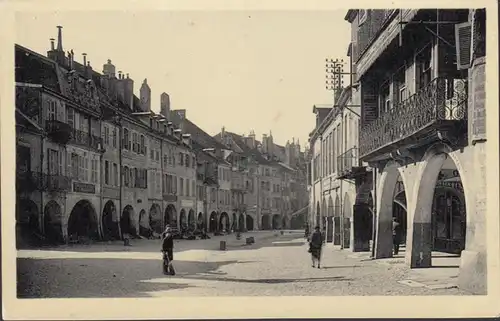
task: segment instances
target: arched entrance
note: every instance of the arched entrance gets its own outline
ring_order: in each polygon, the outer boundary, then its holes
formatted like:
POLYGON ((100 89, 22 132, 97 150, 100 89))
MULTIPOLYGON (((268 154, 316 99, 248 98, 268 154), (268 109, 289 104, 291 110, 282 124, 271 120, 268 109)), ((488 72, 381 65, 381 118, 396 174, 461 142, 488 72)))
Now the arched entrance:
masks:
POLYGON ((239 231, 244 231, 245 227, 245 215, 242 213, 239 215, 238 226, 239 231))
POLYGON ((193 209, 190 209, 188 215, 188 229, 193 230, 197 229, 196 228, 196 222, 195 213, 193 209))
POLYGON ((343 243, 342 247, 345 248, 350 248, 351 244, 350 242, 351 236, 351 225, 352 211, 352 207, 349 196, 346 192, 344 199, 343 206, 343 218, 344 222, 343 227, 343 243))
POLYGON ((267 230, 271 229, 271 223, 270 216, 267 214, 263 214, 261 218, 261 224, 262 230, 267 230))
POLYGON ((356 202, 354 206, 353 213, 354 242, 353 247, 353 251, 357 252, 360 251, 370 251, 370 244, 373 237, 373 199, 371 191, 372 186, 371 182, 361 185, 357 192, 356 198, 356 202))
POLYGON ((320 209, 320 205, 319 200, 316 205, 316 217, 314 225, 317 226, 319 226, 320 222, 320 215, 321 211, 320 209))
POLYGON ((251 231, 254 229, 254 221, 251 215, 247 214, 246 217, 246 230, 251 231))
POLYGON ((222 212, 220 217, 219 224, 219 229, 220 231, 224 231, 224 230, 228 231, 230 226, 229 223, 229 216, 226 212, 222 212))
POLYGON ((407 229, 407 203, 406 194, 404 189, 404 185, 401 179, 400 175, 394 192, 393 211, 393 219, 400 224, 399 227, 400 238, 401 240, 400 244, 402 245, 406 243, 407 229))
POLYGON ((154 233, 161 234, 163 231, 161 210, 160 205, 156 204, 153 204, 150 209, 149 218, 149 226, 154 233))
POLYGON ((48 243, 53 244, 60 244, 64 243, 64 239, 62 229, 62 213, 61 208, 56 201, 50 200, 46 205, 44 209, 43 221, 44 229, 44 234, 48 243))
POLYGON ((113 201, 109 200, 106 203, 103 209, 102 222, 103 240, 107 241, 120 239, 119 222, 116 207, 113 201))
POLYGON ((326 229, 327 212, 327 208, 326 201, 327 200, 323 199, 322 204, 321 213, 320 218, 321 216, 320 224, 320 228, 323 233, 324 229, 325 227, 326 229))
POLYGON ((330 196, 328 201, 327 220, 327 221, 326 242, 329 243, 333 242, 334 218, 334 209, 333 200, 331 196, 330 196))
POLYGON ((131 236, 136 236, 137 234, 137 230, 135 224, 135 212, 132 206, 128 205, 123 209, 122 216, 120 220, 120 221, 122 236, 128 235, 131 236))
POLYGON ((288 220, 286 216, 283 216, 282 218, 282 222, 280 223, 282 223, 281 227, 282 229, 286 229, 288 226, 288 220))
POLYGON ((206 229, 205 228, 204 216, 202 212, 199 212, 197 220, 197 229, 202 230, 206 229))
POLYGON ((180 231, 182 232, 186 230, 187 230, 187 222, 186 213, 185 209, 181 209, 179 216, 179 223, 180 231))
POLYGON ((237 228, 238 224, 237 224, 238 222, 236 213, 233 212, 232 217, 231 230, 235 231, 237 228))
POLYGON ((275 230, 280 228, 280 216, 277 214, 276 214, 272 216, 272 229, 275 230))
POLYGON ((139 235, 143 237, 149 238, 152 236, 152 232, 150 226, 149 227, 150 218, 150 214, 147 214, 145 210, 141 210, 139 214, 139 235))
POLYGON ((460 254, 465 247, 466 237, 466 200, 467 196, 463 184, 457 159, 447 146, 437 144, 428 151, 422 163, 422 178, 415 183, 416 195, 415 208, 411 233, 408 238, 407 247, 412 248, 407 250, 407 258, 412 268, 417 267, 430 267, 432 263, 432 250, 460 254))
POLYGON ((173 227, 177 227, 177 214, 175 206, 172 204, 168 204, 165 210, 164 219, 164 227, 168 226, 166 225, 173 227))
POLYGON ((16 210, 16 245, 19 247, 25 244, 30 245, 37 245, 40 241, 40 227, 38 213, 38 208, 36 204, 31 200, 27 199, 17 199, 16 210))
POLYGON ((337 194, 336 196, 334 208, 334 221, 333 228, 334 226, 333 237, 333 244, 336 245, 341 245, 341 207, 339 195, 337 194))
POLYGON ((217 213, 214 211, 212 211, 209 218, 209 232, 211 232, 212 233, 217 231, 218 224, 217 223, 217 213))
POLYGON ((97 217, 95 210, 90 201, 86 200, 81 200, 75 204, 70 214, 68 221, 68 236, 70 240, 78 240, 82 239, 99 240, 98 222, 97 217))

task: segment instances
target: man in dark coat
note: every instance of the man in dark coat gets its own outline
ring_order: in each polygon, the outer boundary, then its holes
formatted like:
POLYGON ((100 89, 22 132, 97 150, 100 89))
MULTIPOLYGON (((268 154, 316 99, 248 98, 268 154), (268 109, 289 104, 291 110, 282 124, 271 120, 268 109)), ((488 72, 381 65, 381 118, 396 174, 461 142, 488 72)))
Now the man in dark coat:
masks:
POLYGON ((393 239, 394 255, 398 255, 401 241, 401 226, 397 219, 394 216, 393 219, 393 228, 392 226, 393 232, 393 239))
POLYGON ((168 265, 164 267, 164 273, 168 273, 173 274, 175 273, 173 267, 172 263, 173 259, 173 252, 174 242, 173 235, 171 232, 171 228, 167 227, 165 231, 162 235, 162 252, 163 256, 168 258, 168 265))
POLYGON ((320 268, 321 254, 323 243, 323 236, 320 230, 320 226, 316 226, 314 231, 311 236, 309 246, 309 250, 311 254, 312 262, 312 266, 316 268, 315 264, 317 260, 317 266, 318 270, 320 268))

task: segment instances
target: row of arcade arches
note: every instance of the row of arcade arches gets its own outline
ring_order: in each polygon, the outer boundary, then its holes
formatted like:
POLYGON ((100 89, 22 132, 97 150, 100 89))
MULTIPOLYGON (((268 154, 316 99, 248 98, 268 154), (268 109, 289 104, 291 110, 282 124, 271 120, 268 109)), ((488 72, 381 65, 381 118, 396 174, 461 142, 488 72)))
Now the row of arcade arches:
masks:
MULTIPOLYGON (((162 218, 161 207, 157 204, 153 204, 147 214, 145 210, 140 210, 137 221, 134 209, 131 205, 124 206, 121 217, 114 202, 110 200, 105 203, 101 218, 102 234, 99 232, 98 216, 92 203, 87 200, 81 200, 75 204, 69 216, 67 228, 67 236, 71 239, 87 238, 93 240, 101 240, 101 234, 103 240, 119 240, 121 235, 127 234, 133 237, 148 237, 155 233, 160 234, 166 225, 178 226, 182 229, 192 228, 205 229, 205 218, 203 213, 195 214, 194 210, 181 210, 178 216, 174 205, 168 205, 162 218)), ((63 218, 61 206, 55 201, 51 200, 45 205, 41 227, 39 221, 38 207, 33 201, 24 199, 17 202, 17 227, 22 239, 31 238, 35 234, 42 234, 46 242, 53 244, 62 244, 65 240, 63 234, 63 218)), ((243 229, 254 230, 253 218, 249 215, 233 213, 231 221, 228 213, 224 212, 218 214, 214 210, 209 217, 207 231, 212 232, 233 229, 243 229)))
POLYGON ((379 214, 375 223, 373 216, 373 194, 371 190, 371 183, 360 186, 353 204, 346 193, 343 200, 337 195, 334 203, 331 197, 315 204, 316 211, 313 222, 327 229, 326 234, 328 241, 346 248, 359 245, 361 250, 370 250, 370 242, 375 236, 375 257, 380 258, 393 256, 391 248, 392 244, 393 232, 389 225, 393 220, 398 223, 403 255, 408 257, 412 267, 421 267, 430 266, 433 251, 458 255, 466 248, 467 222, 466 190, 463 185, 457 157, 447 148, 438 146, 430 149, 419 165, 421 170, 412 172, 405 172, 405 168, 395 163, 388 163, 381 172, 381 177, 378 183, 379 214), (410 200, 412 200, 413 218, 408 215, 410 200), (412 195, 407 195, 408 186, 412 187, 412 195), (423 258, 418 257, 417 253, 423 252, 423 258), (411 250, 405 253, 409 245, 411 250), (354 229, 352 234, 350 228, 354 229))

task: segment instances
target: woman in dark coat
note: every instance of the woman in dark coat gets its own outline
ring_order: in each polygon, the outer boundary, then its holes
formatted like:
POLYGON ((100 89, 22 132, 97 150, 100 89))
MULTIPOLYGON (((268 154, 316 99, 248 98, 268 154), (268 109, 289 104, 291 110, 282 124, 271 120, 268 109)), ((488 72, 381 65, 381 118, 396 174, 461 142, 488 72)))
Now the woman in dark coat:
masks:
POLYGON ((320 230, 319 226, 316 226, 314 231, 311 236, 309 246, 309 250, 311 254, 312 262, 312 266, 315 267, 315 264, 317 260, 317 266, 318 270, 320 268, 321 254, 323 243, 323 236, 320 230))

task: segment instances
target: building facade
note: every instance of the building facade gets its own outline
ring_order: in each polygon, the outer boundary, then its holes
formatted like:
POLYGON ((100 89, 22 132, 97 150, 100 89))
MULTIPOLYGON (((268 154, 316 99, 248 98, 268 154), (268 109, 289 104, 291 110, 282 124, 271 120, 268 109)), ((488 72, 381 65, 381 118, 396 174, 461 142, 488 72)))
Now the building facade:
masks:
MULTIPOLYGON (((461 256, 459 286, 474 293, 486 293, 486 246, 485 231, 486 173, 485 86, 485 9, 436 10, 424 9, 394 10, 349 10, 345 18, 351 25, 352 36, 350 47, 353 74, 350 88, 354 106, 360 105, 358 116, 359 124, 352 123, 353 132, 343 126, 345 147, 355 148, 350 141, 357 141, 355 149, 338 151, 335 146, 339 142, 333 138, 333 148, 327 126, 330 110, 316 109, 318 123, 311 140, 311 173, 310 200, 315 205, 309 222, 323 225, 330 201, 321 199, 331 186, 328 182, 333 160, 337 157, 337 178, 344 182, 352 180, 356 189, 348 198, 355 196, 350 235, 350 249, 368 249, 370 234, 372 241, 371 251, 374 258, 393 257, 393 219, 401 224, 406 264, 412 268, 432 267, 433 252, 443 252, 461 256), (429 27, 423 28, 420 21, 425 21, 429 27), (353 159, 356 166, 352 166, 349 159, 353 159)), ((346 235, 347 214, 342 215, 344 226, 341 230, 346 235)))

